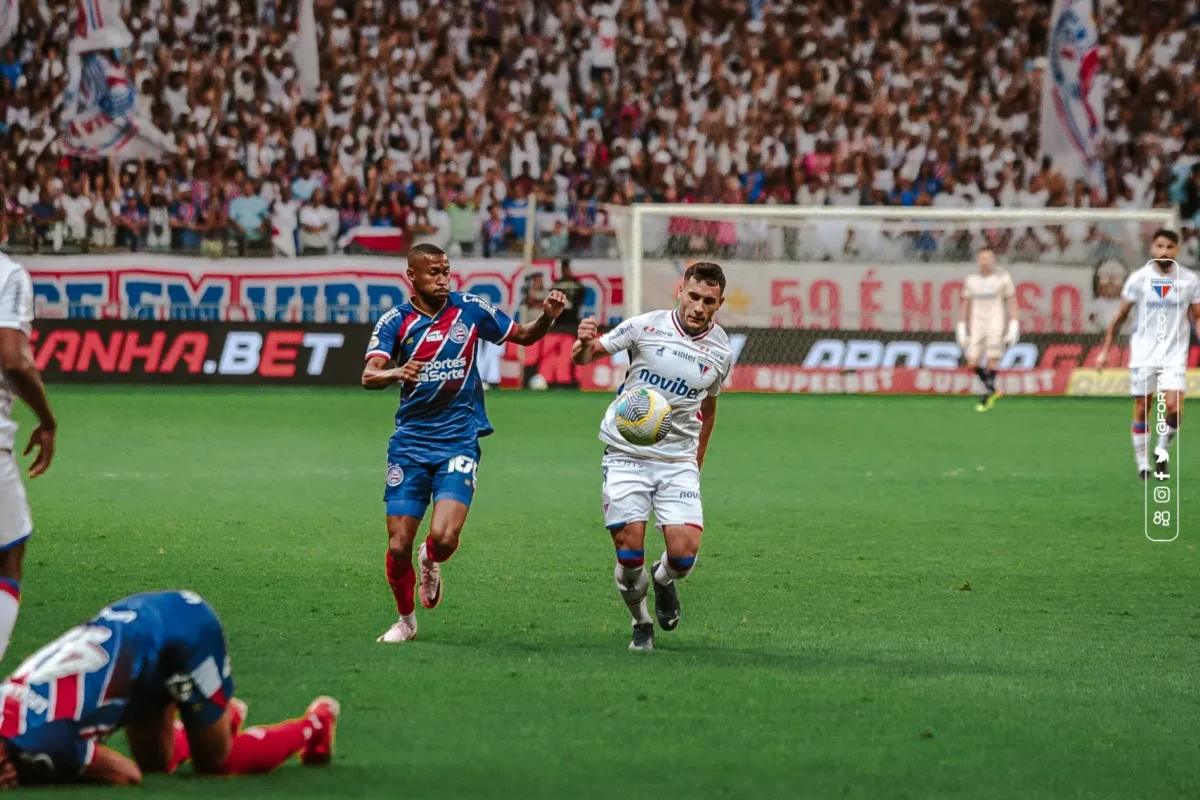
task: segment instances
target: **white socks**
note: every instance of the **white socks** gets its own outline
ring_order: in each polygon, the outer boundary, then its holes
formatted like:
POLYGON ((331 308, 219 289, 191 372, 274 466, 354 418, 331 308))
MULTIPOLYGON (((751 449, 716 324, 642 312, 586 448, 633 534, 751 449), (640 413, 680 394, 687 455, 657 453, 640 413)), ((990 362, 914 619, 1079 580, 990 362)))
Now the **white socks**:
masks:
POLYGON ((0 659, 2 659, 10 642, 19 611, 20 588, 18 583, 9 579, 0 579, 0 659))
POLYGON ((648 612, 647 596, 649 585, 649 578, 646 573, 644 566, 628 567, 624 566, 618 562, 614 570, 614 579, 617 587, 630 612, 634 624, 643 624, 652 622, 648 612))
POLYGON ((1149 461, 1147 455, 1148 434, 1144 430, 1141 432, 1135 430, 1132 433, 1132 439, 1136 465, 1139 470, 1145 470, 1149 469, 1149 461))

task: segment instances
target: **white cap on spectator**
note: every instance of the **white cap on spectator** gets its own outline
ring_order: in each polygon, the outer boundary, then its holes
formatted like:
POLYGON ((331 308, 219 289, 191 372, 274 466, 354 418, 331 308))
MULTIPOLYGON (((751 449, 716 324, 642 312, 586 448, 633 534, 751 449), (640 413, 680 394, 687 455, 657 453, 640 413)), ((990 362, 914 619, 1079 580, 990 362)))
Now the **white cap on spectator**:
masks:
POLYGON ((429 207, 429 199, 425 195, 421 194, 416 196, 413 201, 414 207, 424 209, 429 207))

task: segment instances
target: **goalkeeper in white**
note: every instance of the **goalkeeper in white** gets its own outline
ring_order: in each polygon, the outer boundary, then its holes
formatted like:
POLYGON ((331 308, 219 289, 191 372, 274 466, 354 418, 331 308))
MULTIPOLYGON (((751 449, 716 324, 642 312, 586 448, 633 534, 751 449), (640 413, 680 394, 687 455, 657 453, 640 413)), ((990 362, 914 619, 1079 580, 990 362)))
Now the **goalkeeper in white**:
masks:
POLYGON ((624 440, 617 431, 611 404, 601 425, 600 439, 607 445, 603 459, 603 505, 606 525, 616 549, 615 583, 633 618, 631 650, 653 650, 655 629, 647 610, 647 592, 652 583, 655 594, 655 614, 662 629, 670 632, 678 625, 681 610, 675 582, 689 575, 695 564, 703 529, 699 474, 716 417, 717 395, 732 366, 732 353, 726 332, 712 320, 724 301, 725 277, 719 265, 703 262, 691 265, 685 273, 677 309, 652 312, 629 319, 609 333, 598 338, 595 319, 582 320, 572 352, 575 363, 584 364, 628 349, 631 363, 622 390, 653 387, 671 403, 670 432, 659 444, 638 447, 624 440), (647 576, 644 566, 646 525, 652 509, 665 541, 665 552, 647 576))
POLYGON ((957 342, 964 352, 967 365, 981 380, 986 390, 975 410, 982 412, 992 408, 998 395, 995 388, 996 366, 1002 357, 1006 348, 1016 344, 1019 334, 1014 282, 1006 271, 997 269, 995 252, 989 247, 984 247, 977 252, 978 273, 966 278, 962 295, 961 318, 956 331, 957 342), (1007 327, 1005 321, 1007 311, 1007 327))

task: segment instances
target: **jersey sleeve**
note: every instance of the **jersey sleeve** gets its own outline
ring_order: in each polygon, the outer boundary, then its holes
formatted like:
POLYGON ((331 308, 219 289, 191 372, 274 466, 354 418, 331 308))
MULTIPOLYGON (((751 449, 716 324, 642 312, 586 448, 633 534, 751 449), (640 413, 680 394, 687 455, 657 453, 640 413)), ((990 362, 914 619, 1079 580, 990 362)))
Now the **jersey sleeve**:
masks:
POLYGON ((395 311, 389 311, 382 316, 376 324, 369 342, 365 360, 379 356, 391 360, 395 358, 397 335, 404 315, 395 311))
POLYGON ((614 329, 601 336, 599 340, 602 347, 611 355, 626 350, 635 350, 639 334, 643 327, 643 318, 635 317, 622 323, 614 329))
POLYGON ((474 310, 475 322, 481 339, 494 344, 502 344, 511 334, 516 325, 513 319, 506 313, 483 298, 472 294, 463 294, 461 298, 465 306, 474 310))
POLYGON ((1005 273, 1001 288, 1001 297, 1004 299, 1009 299, 1015 297, 1015 284, 1010 274, 1005 273))
POLYGON ((0 285, 0 327, 27 331, 33 320, 33 288, 29 274, 23 269, 18 268, 9 273, 0 285))
POLYGON ((1139 273, 1134 273, 1127 278, 1121 292, 1121 298, 1127 302, 1136 303, 1140 300, 1144 281, 1139 273))

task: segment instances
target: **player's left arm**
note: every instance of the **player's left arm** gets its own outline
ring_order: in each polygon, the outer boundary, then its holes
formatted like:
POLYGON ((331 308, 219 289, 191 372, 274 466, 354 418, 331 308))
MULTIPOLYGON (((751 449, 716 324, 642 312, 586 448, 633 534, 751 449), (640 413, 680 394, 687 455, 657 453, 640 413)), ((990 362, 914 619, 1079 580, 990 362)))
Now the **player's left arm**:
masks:
POLYGON ((522 324, 513 324, 505 340, 523 346, 531 345, 543 338, 550 329, 553 323, 561 314, 566 306, 566 297, 564 293, 558 290, 551 290, 543 304, 543 315, 536 320, 522 324))
POLYGON ((702 469, 708 444, 715 424, 717 409, 717 395, 708 395, 701 403, 700 410, 702 423, 699 438, 697 454, 697 463, 698 469, 702 469))
POLYGON ((1005 276, 1005 303, 1008 321, 1004 341, 1006 345, 1011 347, 1018 341, 1020 333, 1018 314, 1018 306, 1015 293, 1015 287, 1011 277, 1005 276))

